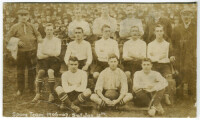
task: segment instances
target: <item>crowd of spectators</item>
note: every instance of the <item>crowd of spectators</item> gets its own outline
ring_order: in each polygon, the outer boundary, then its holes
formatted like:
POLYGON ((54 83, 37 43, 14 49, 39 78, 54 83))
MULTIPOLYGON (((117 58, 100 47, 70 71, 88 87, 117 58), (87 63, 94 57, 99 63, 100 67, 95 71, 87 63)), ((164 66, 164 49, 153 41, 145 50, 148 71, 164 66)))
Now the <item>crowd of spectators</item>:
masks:
MULTIPOLYGON (((172 29, 177 26, 182 22, 180 14, 180 11, 186 8, 192 9, 196 18, 196 8, 195 4, 169 4, 171 3, 165 4, 133 4, 129 3, 125 4, 112 3, 108 4, 99 4, 95 3, 85 4, 63 3, 4 3, 3 10, 4 14, 3 15, 4 29, 3 31, 5 35, 9 30, 12 25, 18 22, 18 18, 16 13, 20 8, 26 9, 30 11, 30 17, 29 22, 32 23, 41 34, 44 39, 45 36, 44 27, 46 23, 53 23, 55 28, 54 34, 63 40, 71 41, 68 31, 69 25, 75 18, 74 8, 81 8, 81 13, 82 17, 89 25, 91 33, 87 40, 92 43, 98 38, 94 38, 93 34, 96 30, 92 30, 95 19, 101 17, 101 8, 106 5, 109 9, 109 15, 117 21, 117 27, 115 32, 115 36, 114 36, 117 41, 121 43, 120 40, 123 40, 119 34, 120 28, 120 22, 127 17, 126 10, 127 6, 132 6, 134 11, 134 16, 142 21, 142 25, 144 30, 144 34, 143 37, 145 41, 149 41, 149 36, 145 33, 148 32, 147 27, 150 22, 154 17, 155 13, 159 11, 161 13, 161 17, 165 18, 167 22, 171 25, 172 29)), ((170 30, 171 33, 174 30, 170 30)))

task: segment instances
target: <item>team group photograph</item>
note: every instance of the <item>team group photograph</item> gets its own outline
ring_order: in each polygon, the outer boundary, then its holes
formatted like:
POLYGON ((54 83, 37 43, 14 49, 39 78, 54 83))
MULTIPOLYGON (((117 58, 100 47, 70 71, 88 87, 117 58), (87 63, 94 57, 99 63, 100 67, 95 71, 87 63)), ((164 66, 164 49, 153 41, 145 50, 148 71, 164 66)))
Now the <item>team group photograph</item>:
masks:
POLYGON ((80 115, 107 117, 196 117, 197 101, 196 95, 197 71, 197 3, 130 3, 43 3, 14 3, 5 2, 3 5, 3 117, 69 117, 67 116, 84 117, 80 115))

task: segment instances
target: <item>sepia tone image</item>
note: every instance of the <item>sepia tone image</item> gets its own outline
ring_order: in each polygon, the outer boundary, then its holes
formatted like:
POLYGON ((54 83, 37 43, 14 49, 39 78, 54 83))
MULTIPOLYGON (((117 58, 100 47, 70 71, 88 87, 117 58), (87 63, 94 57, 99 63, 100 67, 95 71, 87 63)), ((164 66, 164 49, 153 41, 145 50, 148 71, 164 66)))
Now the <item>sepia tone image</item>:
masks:
POLYGON ((3 2, 3 116, 6 117, 146 117, 177 118, 196 118, 196 105, 197 57, 196 53, 197 45, 197 2, 185 3, 90 3, 15 3, 3 2))

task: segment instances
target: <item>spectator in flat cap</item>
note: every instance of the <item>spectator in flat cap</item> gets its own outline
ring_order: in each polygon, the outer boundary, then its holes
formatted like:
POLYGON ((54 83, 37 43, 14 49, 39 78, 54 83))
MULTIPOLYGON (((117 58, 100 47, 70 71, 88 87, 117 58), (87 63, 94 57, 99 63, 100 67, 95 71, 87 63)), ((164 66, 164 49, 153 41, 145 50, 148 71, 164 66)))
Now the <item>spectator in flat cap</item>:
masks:
POLYGON ((11 28, 9 32, 8 31, 6 40, 8 41, 13 37, 19 38, 20 39, 18 43, 17 63, 17 92, 16 96, 20 96, 23 92, 25 87, 25 71, 26 65, 28 68, 28 87, 31 93, 32 92, 34 91, 34 82, 36 70, 36 55, 37 43, 41 42, 42 40, 40 33, 37 31, 33 25, 27 22, 29 18, 29 13, 28 11, 24 9, 20 9, 17 13, 18 13, 18 23, 14 24, 11 28))

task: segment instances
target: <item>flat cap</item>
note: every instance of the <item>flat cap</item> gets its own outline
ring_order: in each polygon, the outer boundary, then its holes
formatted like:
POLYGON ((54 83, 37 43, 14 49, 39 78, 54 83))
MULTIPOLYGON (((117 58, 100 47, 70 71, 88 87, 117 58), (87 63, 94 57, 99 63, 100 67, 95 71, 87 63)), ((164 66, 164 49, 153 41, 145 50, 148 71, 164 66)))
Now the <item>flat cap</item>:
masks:
POLYGON ((29 11, 25 9, 22 9, 18 10, 17 14, 29 14, 29 11))

